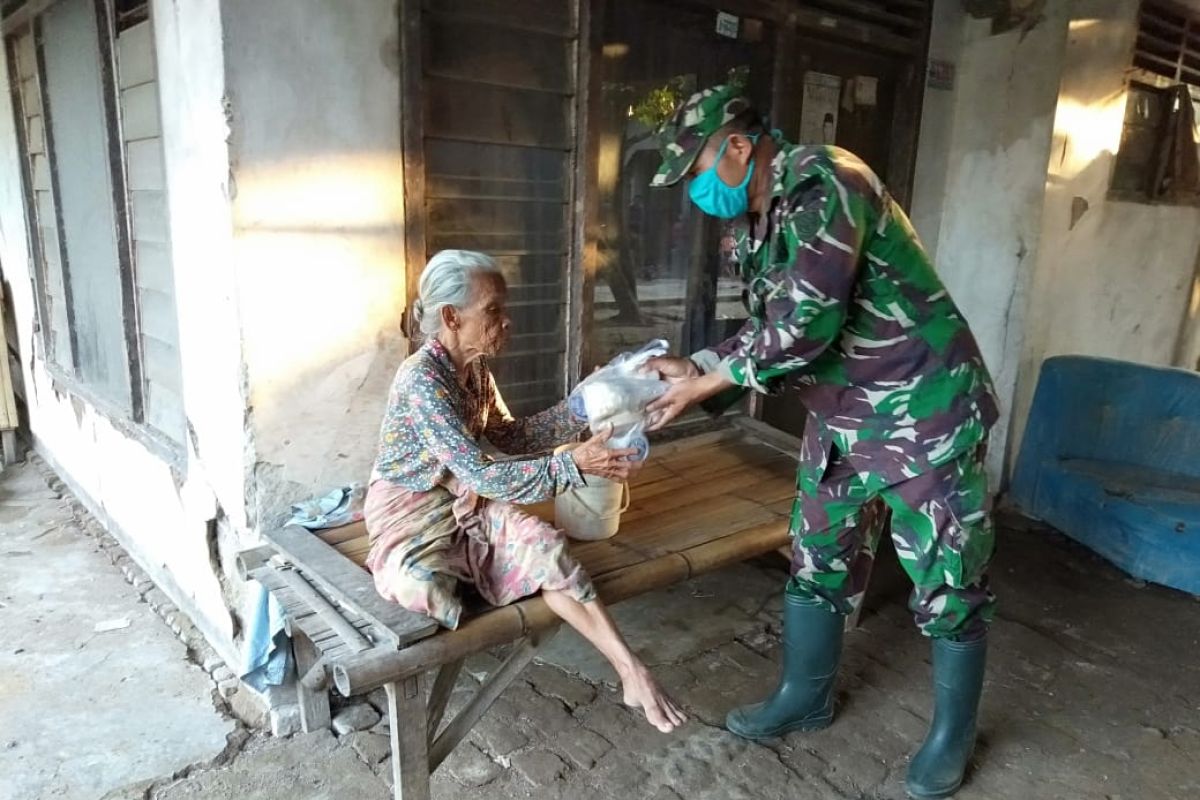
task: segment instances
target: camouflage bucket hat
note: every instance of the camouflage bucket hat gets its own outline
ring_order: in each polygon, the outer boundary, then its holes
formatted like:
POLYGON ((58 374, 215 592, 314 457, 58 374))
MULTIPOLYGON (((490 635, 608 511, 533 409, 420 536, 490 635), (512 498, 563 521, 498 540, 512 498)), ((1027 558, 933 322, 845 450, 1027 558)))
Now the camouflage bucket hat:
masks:
POLYGON ((656 134, 663 163, 651 181, 651 187, 673 186, 684 177, 693 164, 711 135, 751 106, 750 101, 740 94, 737 87, 722 84, 696 93, 678 107, 670 119, 660 126, 656 134))

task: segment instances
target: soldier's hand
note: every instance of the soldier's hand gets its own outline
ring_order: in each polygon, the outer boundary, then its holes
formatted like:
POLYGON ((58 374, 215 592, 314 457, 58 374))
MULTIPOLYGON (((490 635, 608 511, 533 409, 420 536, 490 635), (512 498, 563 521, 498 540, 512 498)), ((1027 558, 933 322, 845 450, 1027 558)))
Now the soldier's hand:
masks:
POLYGON ((694 362, 687 358, 665 356, 649 359, 641 370, 646 373, 657 372, 664 381, 673 384, 686 380, 700 377, 700 372, 694 362))
POLYGON ((697 404, 730 387, 731 383, 717 372, 701 375, 693 363, 692 369, 696 371, 697 377, 682 378, 673 383, 663 395, 647 405, 646 410, 650 421, 649 430, 653 431, 661 429, 693 405, 697 404))

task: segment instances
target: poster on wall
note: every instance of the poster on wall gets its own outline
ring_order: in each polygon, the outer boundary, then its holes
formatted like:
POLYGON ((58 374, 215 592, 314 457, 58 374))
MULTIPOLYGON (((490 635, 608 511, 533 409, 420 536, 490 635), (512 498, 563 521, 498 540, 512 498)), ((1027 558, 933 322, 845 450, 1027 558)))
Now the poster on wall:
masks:
POLYGON ((839 76, 810 71, 804 74, 799 140, 803 144, 835 144, 836 137, 841 81, 839 76))

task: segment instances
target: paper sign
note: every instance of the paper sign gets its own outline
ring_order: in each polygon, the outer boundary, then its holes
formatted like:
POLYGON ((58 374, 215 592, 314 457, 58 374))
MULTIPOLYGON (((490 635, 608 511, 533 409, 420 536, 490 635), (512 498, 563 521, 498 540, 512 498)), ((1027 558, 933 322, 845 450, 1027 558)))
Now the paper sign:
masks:
POLYGON ((739 27, 739 18, 732 14, 725 12, 719 12, 717 16, 716 31, 719 35, 734 39, 738 39, 739 27))
POLYGON ((803 81, 799 144, 835 144, 841 89, 841 80, 839 76, 809 71, 805 73, 803 81))
POLYGON ((877 105, 877 95, 878 79, 873 76, 857 76, 854 81, 855 99, 855 103, 859 106, 873 106, 877 105))

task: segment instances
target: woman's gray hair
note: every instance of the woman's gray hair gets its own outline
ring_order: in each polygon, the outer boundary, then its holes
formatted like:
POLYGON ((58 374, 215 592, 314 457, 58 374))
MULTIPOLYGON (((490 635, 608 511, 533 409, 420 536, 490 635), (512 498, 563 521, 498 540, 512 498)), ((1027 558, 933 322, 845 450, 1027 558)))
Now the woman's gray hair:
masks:
POLYGON ((437 334, 442 328, 442 308, 446 306, 461 308, 468 305, 472 276, 477 273, 500 273, 500 269, 491 257, 481 252, 462 250, 444 250, 435 254, 428 262, 422 272, 419 283, 419 295, 413 306, 413 317, 425 337, 437 334))

